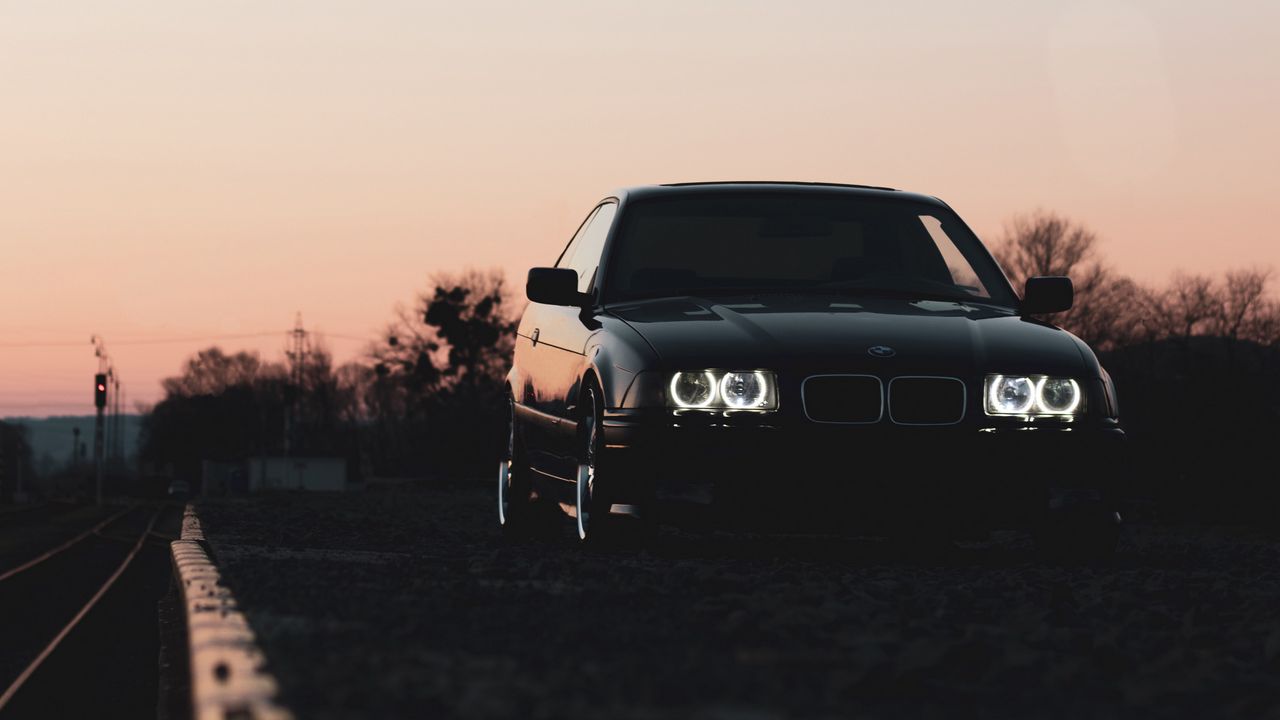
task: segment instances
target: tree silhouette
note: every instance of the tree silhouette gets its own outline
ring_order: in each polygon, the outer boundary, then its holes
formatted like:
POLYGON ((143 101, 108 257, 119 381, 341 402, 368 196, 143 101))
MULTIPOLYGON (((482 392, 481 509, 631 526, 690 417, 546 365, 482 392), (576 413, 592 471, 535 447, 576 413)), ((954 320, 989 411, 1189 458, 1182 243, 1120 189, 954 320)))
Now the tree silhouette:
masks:
POLYGON ((216 395, 232 387, 251 383, 261 376, 283 374, 283 367, 264 365, 256 353, 239 352, 231 355, 226 354, 220 347, 210 347, 189 358, 181 374, 161 381, 167 396, 193 397, 203 395, 216 395))
POLYGON ((21 426, 0 421, 0 502, 9 501, 16 489, 17 478, 22 476, 32 478, 32 457, 31 448, 26 435, 26 428, 21 426))
POLYGON ((377 408, 378 446, 391 450, 380 458, 382 468, 416 472, 437 472, 486 467, 501 434, 503 385, 514 344, 515 320, 504 277, 499 271, 469 271, 459 274, 438 274, 432 277, 430 289, 420 295, 413 309, 398 307, 396 320, 387 328, 385 339, 373 347, 374 380, 366 386, 366 405, 377 408))
POLYGON ((1212 332, 1232 342, 1245 339, 1266 344, 1274 341, 1273 328, 1276 315, 1276 303, 1266 297, 1271 275, 1270 270, 1246 269, 1228 271, 1218 293, 1218 301, 1212 324, 1212 332))
POLYGON ((229 354, 214 346, 200 351, 188 360, 180 375, 163 380, 165 396, 143 420, 139 455, 145 462, 172 467, 180 477, 199 478, 202 461, 242 462, 251 457, 289 453, 305 455, 348 456, 355 452, 354 396, 350 388, 342 385, 333 371, 330 355, 318 341, 305 358, 298 358, 296 372, 279 363, 264 362, 256 353, 241 352, 229 354))
MULTIPOLYGON (((502 446, 505 377, 514 342, 517 313, 500 272, 472 272, 436 275, 414 304, 398 308, 394 319, 364 361, 334 367, 322 344, 293 367, 264 361, 255 354, 208 348, 191 357, 179 375, 164 381, 166 396, 144 421, 143 456, 198 478, 201 459, 240 461, 256 455, 282 453, 289 437, 296 452, 349 457, 351 469, 383 476, 475 475, 486 472, 502 446), (285 417, 292 418, 296 432, 287 436, 285 417)), ((1205 518, 1258 520, 1280 510, 1280 484, 1250 469, 1258 457, 1267 456, 1280 428, 1280 304, 1271 295, 1271 274, 1264 270, 1234 270, 1217 279, 1203 274, 1177 274, 1161 291, 1153 291, 1109 268, 1097 254, 1098 237, 1084 226, 1054 214, 1041 212, 1015 218, 995 252, 1015 283, 1040 274, 1067 274, 1075 279, 1078 299, 1072 311, 1049 317, 1092 344, 1115 380, 1135 459, 1124 481, 1158 500, 1164 511, 1205 518)))
POLYGON ((1015 216, 1006 228, 1004 236, 994 247, 994 253, 1016 288, 1021 289, 1029 277, 1048 275, 1071 276, 1076 292, 1076 302, 1071 310, 1054 316, 1052 321, 1073 332, 1097 349, 1108 349, 1130 343, 1150 333, 1147 311, 1156 304, 1149 291, 1134 281, 1117 273, 1104 263, 1097 255, 1098 236, 1083 225, 1051 212, 1037 211, 1030 214, 1015 216))
POLYGON ((1015 216, 1006 227, 1004 236, 996 249, 997 258, 1019 287, 1030 277, 1041 275, 1072 275, 1095 259, 1097 238, 1093 231, 1064 217, 1048 211, 1038 211, 1028 214, 1015 216))
POLYGON ((1161 305, 1167 327, 1166 332, 1167 336, 1180 338, 1186 344, 1193 335, 1197 335, 1209 329, 1213 320, 1221 316, 1221 299, 1215 288, 1213 280, 1207 276, 1196 274, 1187 274, 1179 272, 1172 279, 1168 288, 1163 294, 1161 305))

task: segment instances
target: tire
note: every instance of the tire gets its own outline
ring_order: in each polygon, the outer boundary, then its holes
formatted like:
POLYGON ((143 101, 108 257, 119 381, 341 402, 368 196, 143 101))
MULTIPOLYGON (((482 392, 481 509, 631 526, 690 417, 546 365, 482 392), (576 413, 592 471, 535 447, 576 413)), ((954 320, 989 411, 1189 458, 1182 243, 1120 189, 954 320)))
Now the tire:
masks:
POLYGON ((586 548, 614 550, 639 550, 646 544, 651 534, 652 525, 645 517, 641 508, 639 517, 611 513, 612 501, 607 483, 607 474, 601 475, 601 462, 603 458, 603 441, 598 391, 593 387, 587 387, 582 405, 579 460, 575 481, 575 530, 580 541, 586 548))
POLYGON ((507 443, 503 459, 499 461, 497 497, 499 524, 504 536, 509 539, 521 540, 544 534, 547 524, 544 503, 533 498, 531 480, 532 471, 528 464, 515 414, 514 398, 508 397, 507 443))

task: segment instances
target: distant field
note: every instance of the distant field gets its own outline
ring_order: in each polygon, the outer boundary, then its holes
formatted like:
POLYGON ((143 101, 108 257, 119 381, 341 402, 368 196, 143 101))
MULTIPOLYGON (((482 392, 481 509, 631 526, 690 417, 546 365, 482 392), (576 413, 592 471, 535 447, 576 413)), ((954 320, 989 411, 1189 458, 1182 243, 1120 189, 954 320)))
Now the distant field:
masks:
POLYGON ((199 511, 227 580, 246 609, 283 687, 284 700, 303 717, 468 716, 661 718, 676 715, 715 718, 868 716, 875 717, 1275 717, 1280 711, 1280 541, 1231 528, 1129 527, 1119 557, 1107 568, 1062 568, 1040 563, 1025 540, 1011 534, 932 555, 905 554, 886 541, 751 537, 664 531, 654 549, 638 556, 585 555, 570 538, 513 547, 498 538, 488 481, 426 490, 290 496, 203 502, 199 511))

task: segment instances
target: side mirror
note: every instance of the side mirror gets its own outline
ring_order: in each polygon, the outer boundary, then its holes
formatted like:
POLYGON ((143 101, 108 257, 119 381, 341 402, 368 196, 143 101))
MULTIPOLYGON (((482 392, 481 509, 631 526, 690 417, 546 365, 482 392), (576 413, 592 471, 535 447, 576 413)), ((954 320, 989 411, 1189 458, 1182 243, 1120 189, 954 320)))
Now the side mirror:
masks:
POLYGON ((1068 310, 1074 305, 1074 288, 1071 278, 1063 276, 1037 276, 1026 280, 1021 308, 1022 315, 1036 315, 1056 313, 1068 310))
POLYGON ((590 299, 590 295, 578 292, 578 273, 571 268, 543 268, 530 268, 527 279, 526 294, 529 300, 535 303, 562 306, 582 306, 590 299))

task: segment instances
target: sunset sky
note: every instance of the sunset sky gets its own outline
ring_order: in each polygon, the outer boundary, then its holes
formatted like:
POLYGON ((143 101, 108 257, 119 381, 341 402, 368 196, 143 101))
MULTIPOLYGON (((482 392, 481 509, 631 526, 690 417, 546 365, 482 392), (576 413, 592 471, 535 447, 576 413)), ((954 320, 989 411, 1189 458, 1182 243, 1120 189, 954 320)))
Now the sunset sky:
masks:
POLYGON ((1236 266, 1280 267, 1280 250, 1270 217, 1280 181, 1280 3, 852 2, 848 0, 587 2, 160 1, 0 2, 0 416, 91 413, 92 333, 103 335, 134 401, 154 402, 187 355, 214 342, 278 357, 295 314, 325 333, 339 361, 356 358, 389 318, 395 304, 412 300, 433 272, 499 266, 520 286, 528 266, 550 263, 595 199, 622 185, 713 179, 788 179, 881 184, 937 195, 948 201, 990 242, 1013 213, 1051 208, 1092 226, 1118 269, 1155 284, 1177 269, 1215 273, 1236 266))

